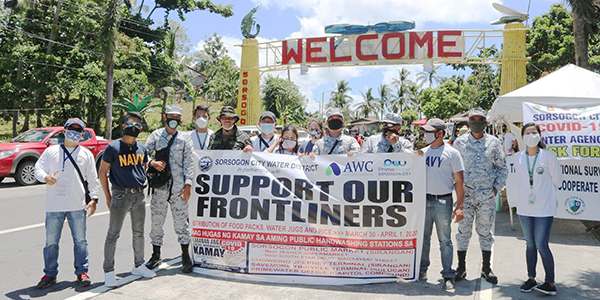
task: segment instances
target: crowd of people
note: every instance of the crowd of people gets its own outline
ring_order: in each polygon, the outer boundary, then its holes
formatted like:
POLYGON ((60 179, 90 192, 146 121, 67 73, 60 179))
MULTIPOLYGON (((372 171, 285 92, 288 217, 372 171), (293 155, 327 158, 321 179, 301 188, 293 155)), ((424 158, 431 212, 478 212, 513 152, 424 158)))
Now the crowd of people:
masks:
MULTIPOLYGON (((153 269, 160 265, 164 233, 163 228, 169 206, 173 217, 173 224, 182 253, 182 273, 192 272, 193 264, 189 255, 190 234, 188 220, 188 203, 194 178, 193 150, 238 150, 246 152, 260 151, 289 155, 354 155, 358 153, 414 153, 426 157, 426 212, 419 280, 426 279, 429 266, 430 242, 434 226, 441 246, 443 289, 454 289, 456 282, 466 278, 466 256, 474 224, 482 253, 481 277, 493 284, 499 282, 491 267, 491 253, 494 240, 492 232, 496 214, 495 196, 504 188, 507 176, 505 156, 515 153, 514 136, 503 138, 504 144, 497 138, 485 132, 487 124, 486 112, 478 107, 468 113, 468 128, 460 128, 460 136, 455 139, 452 146, 445 142, 446 123, 439 119, 430 119, 422 128, 422 137, 413 142, 401 133, 403 121, 399 114, 387 113, 381 121, 382 131, 363 140, 355 129, 344 135, 345 119, 341 109, 329 109, 324 124, 320 119, 310 118, 305 126, 311 138, 301 144, 296 126, 286 125, 277 133, 277 119, 271 111, 263 111, 258 122, 259 133, 251 137, 236 126, 240 118, 232 107, 224 106, 217 116, 220 128, 215 131, 208 129, 210 111, 208 106, 197 106, 192 113, 196 128, 190 133, 177 130, 181 122, 182 110, 178 104, 166 106, 163 118, 165 127, 152 132, 144 144, 136 140, 143 128, 141 114, 129 112, 122 120, 123 136, 109 144, 104 153, 98 174, 90 151, 79 146, 85 124, 78 118, 69 119, 65 124, 65 144, 48 147, 36 164, 36 179, 47 183, 46 244, 44 248, 45 274, 38 284, 37 288, 45 288, 56 282, 58 246, 64 220, 68 220, 75 246, 75 274, 80 285, 89 286, 91 281, 88 275, 88 253, 86 237, 86 210, 89 218, 95 211, 101 187, 111 214, 104 249, 105 286, 112 287, 118 286, 114 272, 115 249, 125 217, 129 211, 132 225, 134 262, 131 274, 151 278, 157 276, 153 269), (144 264, 146 205, 144 191, 147 186, 151 194, 151 231, 152 257, 144 264), (451 237, 451 221, 458 222, 457 247, 458 266, 453 268, 454 249, 451 237)), ((520 290, 528 293, 534 289, 555 296, 553 256, 548 246, 549 234, 557 204, 556 190, 561 178, 560 166, 555 156, 544 149, 539 128, 534 124, 525 124, 520 132, 528 149, 515 154, 519 196, 517 207, 526 241, 527 280, 520 290), (546 276, 544 283, 540 285, 535 281, 537 250, 541 254, 546 276)))

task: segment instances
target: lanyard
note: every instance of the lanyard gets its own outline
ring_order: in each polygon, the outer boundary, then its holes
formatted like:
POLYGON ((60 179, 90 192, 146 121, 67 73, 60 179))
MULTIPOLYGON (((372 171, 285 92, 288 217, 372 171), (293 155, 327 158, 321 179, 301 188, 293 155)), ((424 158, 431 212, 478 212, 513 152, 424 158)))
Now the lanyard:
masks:
POLYGON ((267 143, 264 139, 263 139, 261 135, 259 135, 259 138, 262 143, 259 143, 259 147, 261 152, 263 151, 271 145, 268 144, 270 144, 275 136, 271 137, 267 143), (264 149, 262 148, 263 146, 261 145, 264 145, 265 148, 264 149))
POLYGON ((536 153, 532 167, 530 167, 529 156, 528 154, 526 158, 527 160, 527 164, 529 176, 530 189, 533 189, 533 178, 535 165, 538 157, 539 151, 539 149, 536 153))
MULTIPOLYGON (((67 150, 65 146, 63 153, 63 159, 62 168, 62 172, 64 172, 65 164, 66 160, 68 160, 69 159, 66 153, 67 150)), ((77 145, 69 154, 71 154, 72 155, 78 147, 77 145)))
POLYGON ((200 138, 197 130, 195 130, 195 133, 198 140, 198 142, 200 146, 201 150, 204 150, 206 143, 206 142, 208 135, 208 131, 205 135, 203 143, 202 141, 201 143, 200 138))

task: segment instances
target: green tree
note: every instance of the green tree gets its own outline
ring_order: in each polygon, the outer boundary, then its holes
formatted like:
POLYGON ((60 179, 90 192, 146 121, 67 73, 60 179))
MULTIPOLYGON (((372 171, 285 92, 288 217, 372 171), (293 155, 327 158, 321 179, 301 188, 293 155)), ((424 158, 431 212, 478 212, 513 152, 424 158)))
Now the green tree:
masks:
POLYGON ((345 80, 341 80, 337 82, 336 89, 330 93, 331 97, 327 103, 327 107, 332 108, 338 108, 342 110, 346 118, 351 116, 350 108, 354 98, 347 94, 352 90, 349 86, 349 82, 345 80))
POLYGON ((423 113, 429 118, 435 118, 446 119, 455 114, 462 111, 464 107, 460 102, 463 84, 462 80, 457 80, 454 78, 443 81, 436 89, 426 89, 423 93, 421 101, 423 113))
POLYGON ((424 71, 417 73, 417 84, 422 88, 425 83, 429 83, 428 87, 431 89, 434 83, 439 84, 443 81, 442 77, 438 75, 438 70, 443 66, 441 65, 437 65, 432 68, 432 69, 428 71, 424 71))
POLYGON ((575 49, 575 64, 583 68, 589 69, 588 46, 590 35, 598 33, 598 23, 600 20, 600 1, 596 0, 566 0, 566 2, 572 9, 573 26, 575 49))
POLYGON ((379 106, 380 118, 383 119, 383 117, 386 111, 390 105, 393 98, 392 99, 391 89, 385 84, 381 84, 378 88, 379 97, 377 98, 379 102, 379 106))
MULTIPOLYGON (((302 109, 295 112, 295 114, 304 115, 303 113, 304 109, 302 108, 306 102, 305 96, 300 93, 299 88, 294 82, 275 76, 267 74, 261 86, 261 102, 264 109, 272 112, 279 118, 290 119, 288 114, 294 114, 294 110, 295 109, 302 109)), ((291 118, 296 121, 298 120, 291 118)))
POLYGON ((400 115, 403 119, 403 121, 406 121, 409 126, 412 122, 413 122, 419 119, 419 115, 418 114, 415 110, 411 109, 407 109, 400 113, 400 115))
MULTIPOLYGON (((500 93, 500 68, 485 64, 452 64, 453 70, 464 70, 468 68, 472 70, 463 85, 461 83, 460 102, 465 110, 475 107, 480 107, 486 110, 490 109, 493 103, 498 97, 500 93)), ((500 58, 500 54, 494 45, 492 47, 479 49, 480 51, 477 56, 480 58, 500 58)), ((463 80, 462 78, 454 77, 454 80, 463 80)))
POLYGON ((373 91, 372 88, 369 88, 366 93, 360 92, 363 98, 363 102, 359 103, 356 107, 356 118, 366 118, 377 117, 377 113, 379 109, 379 104, 376 98, 372 95, 373 91))
POLYGON ((392 78, 392 84, 396 89, 396 93, 392 97, 393 100, 389 108, 392 112, 396 113, 401 112, 406 108, 412 106, 413 102, 409 95, 409 89, 415 84, 410 80, 408 79, 410 75, 410 71, 406 68, 402 68, 398 70, 398 78, 392 78))

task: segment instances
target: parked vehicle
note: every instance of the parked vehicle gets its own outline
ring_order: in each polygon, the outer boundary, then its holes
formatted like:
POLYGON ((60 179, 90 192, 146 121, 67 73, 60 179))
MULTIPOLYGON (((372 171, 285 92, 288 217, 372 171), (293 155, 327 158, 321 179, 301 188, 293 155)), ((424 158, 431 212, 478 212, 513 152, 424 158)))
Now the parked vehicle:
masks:
MULTIPOLYGON (((64 127, 46 127, 32 129, 24 132, 7 143, 0 143, 0 182, 6 177, 13 177, 18 184, 23 185, 32 185, 38 183, 34 175, 34 167, 37 160, 47 147, 64 142, 64 127)), ((85 128, 85 135, 80 145, 85 147, 91 151, 95 158, 98 169, 104 150, 110 141, 97 136, 92 128, 85 128)))

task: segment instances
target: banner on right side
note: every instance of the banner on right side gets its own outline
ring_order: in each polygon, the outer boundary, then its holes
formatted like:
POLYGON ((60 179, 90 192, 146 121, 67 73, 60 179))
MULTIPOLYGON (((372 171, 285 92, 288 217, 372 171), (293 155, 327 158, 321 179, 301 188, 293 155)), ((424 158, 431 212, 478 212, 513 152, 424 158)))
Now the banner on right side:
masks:
MULTIPOLYGON (((523 113, 524 123, 534 122, 539 125, 542 137, 547 149, 555 154, 560 161, 563 177, 562 183, 557 194, 558 204, 556 217, 565 219, 592 220, 600 221, 600 195, 599 191, 600 179, 600 106, 578 107, 556 107, 539 104, 523 102, 523 113)), ((508 179, 507 184, 508 196, 512 206, 516 205, 516 199, 510 199, 516 183, 508 179)), ((509 173, 514 173, 514 168, 508 159, 509 173)))

